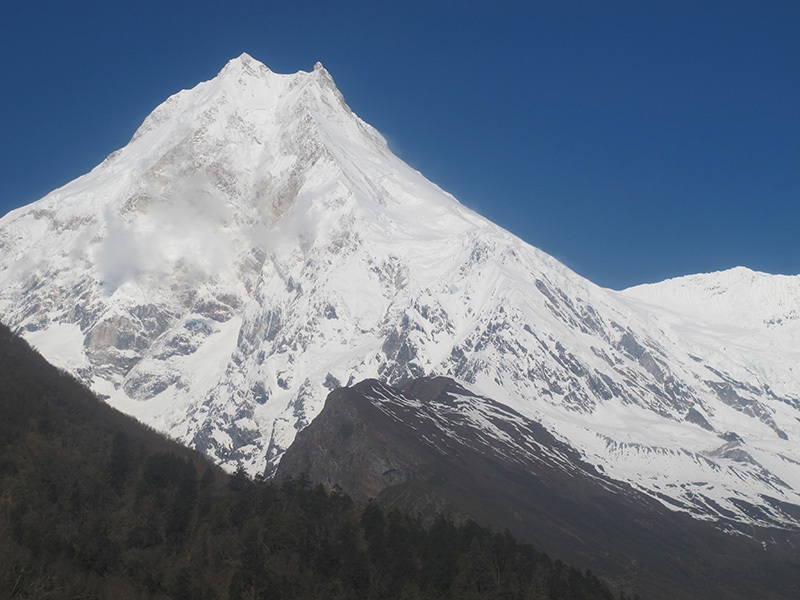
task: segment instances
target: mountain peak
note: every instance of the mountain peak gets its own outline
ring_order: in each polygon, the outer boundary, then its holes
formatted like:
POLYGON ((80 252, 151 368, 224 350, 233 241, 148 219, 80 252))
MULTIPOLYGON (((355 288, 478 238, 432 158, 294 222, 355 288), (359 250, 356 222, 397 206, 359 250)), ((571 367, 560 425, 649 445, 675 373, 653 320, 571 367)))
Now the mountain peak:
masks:
POLYGON ((332 77, 322 64, 320 61, 315 63, 313 70, 313 74, 316 80, 322 85, 330 88, 340 95, 338 89, 335 84, 332 77))
POLYGON ((242 52, 239 56, 232 59, 228 61, 227 65, 242 65, 251 66, 254 64, 261 66, 265 66, 264 64, 254 58, 246 52, 242 52))
POLYGON ((239 56, 229 60, 220 72, 220 75, 232 73, 246 73, 255 75, 256 73, 267 74, 272 72, 265 64, 255 59, 247 53, 243 52, 239 56))
POLYGON ((277 79, 296 79, 316 82, 323 87, 333 90, 337 95, 341 96, 330 74, 320 62, 316 62, 311 72, 300 71, 289 75, 280 75, 275 73, 266 65, 243 51, 242 54, 228 61, 212 81, 221 80, 231 80, 245 86, 253 80, 266 80, 271 76, 277 76, 277 79))
MULTIPOLYGON (((226 178, 242 183, 255 179, 254 185, 266 185, 266 180, 275 181, 289 174, 276 172, 280 165, 290 170, 290 163, 312 164, 325 147, 343 140, 358 147, 385 148, 381 137, 352 113, 327 70, 318 62, 311 72, 299 71, 292 74, 277 74, 246 52, 228 61, 214 78, 171 96, 150 114, 134 135, 129 146, 112 155, 114 162, 126 157, 134 157, 134 169, 173 166, 183 173, 163 180, 168 185, 186 175, 189 164, 208 174, 209 167, 214 169, 213 179, 220 176, 220 162, 225 164, 226 178), (288 161, 271 162, 278 154, 285 155, 288 161), (319 137, 322 128, 328 132, 324 140, 319 137)), ((238 197, 251 194, 243 191, 238 197)))

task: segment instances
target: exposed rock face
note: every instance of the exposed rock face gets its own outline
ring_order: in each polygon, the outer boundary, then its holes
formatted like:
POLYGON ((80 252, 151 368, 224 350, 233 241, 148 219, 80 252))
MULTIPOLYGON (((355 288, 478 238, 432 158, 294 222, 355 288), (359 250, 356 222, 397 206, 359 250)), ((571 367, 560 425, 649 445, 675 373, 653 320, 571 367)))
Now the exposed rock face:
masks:
POLYGON ((399 431, 391 425, 391 418, 377 408, 364 396, 358 393, 359 388, 371 389, 381 385, 373 379, 355 388, 337 389, 329 394, 322 412, 310 425, 297 434, 304 442, 292 445, 282 459, 278 471, 278 475, 304 473, 317 482, 322 482, 329 488, 339 487, 357 501, 362 503, 379 495, 386 487, 418 476, 422 465, 421 459, 416 456, 416 439, 398 435, 399 431))
MULTIPOLYGON (((397 390, 372 379, 330 393, 319 416, 298 434, 279 465, 277 478, 306 476, 311 483, 340 488, 361 504, 373 499, 390 508, 399 508, 428 521, 442 511, 458 518, 470 517, 533 542, 537 547, 634 589, 649 598, 701 597, 720 598, 780 597, 800 582, 792 569, 800 566, 791 544, 800 538, 789 534, 777 546, 770 531, 748 531, 771 539, 769 548, 744 537, 726 535, 711 525, 671 511, 629 486, 615 482, 582 461, 578 453, 549 434, 542 426, 487 398, 477 396, 452 380, 440 377, 414 380, 397 390), (765 584, 760 569, 771 571, 774 580, 765 584)), ((717 453, 738 461, 747 460, 733 438, 717 453)))
POLYGON ((539 424, 492 400, 475 395, 450 378, 436 377, 411 380, 400 389, 392 388, 376 380, 366 380, 350 388, 340 388, 330 393, 322 411, 312 423, 298 434, 296 441, 283 457, 276 475, 280 478, 302 473, 330 488, 338 487, 361 503, 378 497, 386 488, 410 481, 436 485, 444 482, 437 464, 446 462, 463 463, 467 451, 484 461, 499 460, 531 474, 543 469, 594 478, 601 476, 594 468, 581 460, 579 453, 550 434, 539 424))

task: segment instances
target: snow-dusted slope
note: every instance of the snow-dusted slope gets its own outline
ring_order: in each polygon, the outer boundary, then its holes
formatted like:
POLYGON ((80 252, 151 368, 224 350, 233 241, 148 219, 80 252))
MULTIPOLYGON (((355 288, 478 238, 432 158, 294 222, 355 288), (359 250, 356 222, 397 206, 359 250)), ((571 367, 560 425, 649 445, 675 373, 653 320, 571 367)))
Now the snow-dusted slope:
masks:
MULTIPOLYGON (((446 374, 544 424, 608 473, 699 517, 788 526, 798 525, 798 515, 785 505, 800 506, 800 380, 785 349, 785 324, 752 329, 720 304, 720 312, 746 329, 730 338, 736 353, 719 347, 729 329, 689 309, 703 304, 698 291, 687 295, 686 306, 664 300, 681 318, 651 306, 661 293, 644 288, 615 293, 600 288, 466 208, 393 155, 380 135, 352 113, 321 64, 310 73, 278 75, 244 54, 227 65, 215 79, 171 97, 147 118, 129 143, 88 174, 0 220, 0 319, 29 338, 52 362, 75 373, 116 406, 231 466, 242 463, 252 472, 271 472, 296 433, 317 415, 330 388, 372 376, 393 384, 415 375, 446 374)), ((791 291, 757 301, 784 321, 794 314, 779 307, 791 291)), ((743 282, 729 293, 753 298, 762 285, 743 282)))

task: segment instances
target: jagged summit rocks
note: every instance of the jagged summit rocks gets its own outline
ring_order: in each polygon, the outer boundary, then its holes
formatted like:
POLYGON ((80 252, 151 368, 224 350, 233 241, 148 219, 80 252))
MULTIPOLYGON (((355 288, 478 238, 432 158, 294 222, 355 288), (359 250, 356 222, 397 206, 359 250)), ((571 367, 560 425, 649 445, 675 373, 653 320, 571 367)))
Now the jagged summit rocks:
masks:
MULTIPOLYGON (((758 330, 768 341, 751 351, 741 336, 734 351, 719 351, 715 344, 724 329, 688 330, 645 297, 601 289, 548 256, 469 210, 393 155, 381 135, 351 112, 330 76, 320 65, 312 71, 281 76, 245 54, 227 64, 216 78, 175 94, 152 112, 128 144, 89 173, 0 220, 0 319, 31 341, 48 359, 78 376, 114 406, 200 450, 231 469, 240 463, 251 473, 271 473, 297 433, 314 419, 330 389, 369 377, 394 385, 423 375, 447 375, 544 426, 611 478, 626 481, 675 509, 703 518, 782 527, 797 527, 800 496, 800 383, 798 347, 785 344, 798 310, 797 298, 785 290, 772 313, 773 324, 758 330)), ((772 280, 777 287, 796 285, 796 281, 772 280)))

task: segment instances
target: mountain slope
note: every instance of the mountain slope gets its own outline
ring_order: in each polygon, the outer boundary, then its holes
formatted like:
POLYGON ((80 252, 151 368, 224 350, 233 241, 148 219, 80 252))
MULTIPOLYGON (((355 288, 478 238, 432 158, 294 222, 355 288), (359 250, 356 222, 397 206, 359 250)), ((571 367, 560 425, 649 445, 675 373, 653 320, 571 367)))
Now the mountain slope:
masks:
MULTIPOLYGON (((800 378, 792 370, 742 369, 747 347, 735 356, 722 352, 692 353, 683 330, 671 327, 633 292, 617 293, 600 288, 465 207, 394 156, 378 133, 352 113, 321 64, 309 73, 278 75, 245 54, 229 63, 216 78, 171 97, 147 118, 129 143, 88 174, 0 220, 0 318, 31 341, 48 359, 78 376, 115 406, 232 468, 241 463, 252 473, 271 473, 297 433, 319 413, 328 390, 371 376, 393 385, 421 375, 448 375, 545 427, 603 472, 700 519, 720 519, 744 529, 754 525, 794 528, 800 525, 800 378)), ((771 364, 767 347, 759 364, 771 364)))
POLYGON ((499 530, 507 529, 543 550, 603 577, 628 593, 635 592, 646 598, 790 598, 800 590, 800 563, 793 545, 800 541, 796 534, 780 543, 764 545, 747 537, 726 535, 710 523, 700 523, 683 514, 672 512, 648 496, 598 473, 571 448, 552 437, 540 425, 490 399, 476 395, 451 380, 442 377, 412 380, 398 390, 371 379, 330 393, 319 416, 299 434, 282 459, 275 477, 279 479, 303 473, 313 482, 340 489, 360 503, 374 497, 381 504, 429 519, 441 512, 472 517, 499 530))

